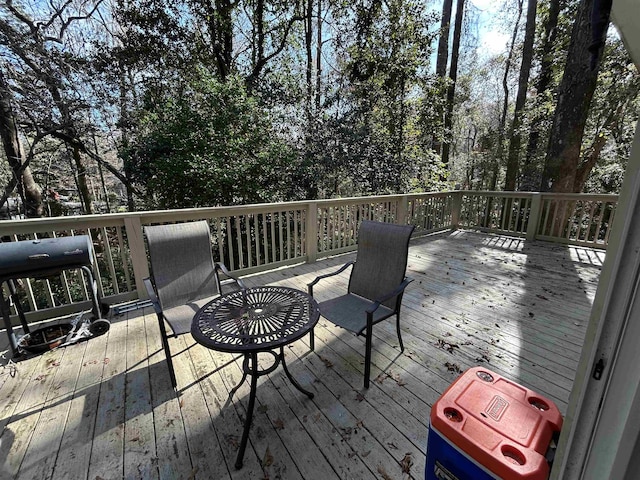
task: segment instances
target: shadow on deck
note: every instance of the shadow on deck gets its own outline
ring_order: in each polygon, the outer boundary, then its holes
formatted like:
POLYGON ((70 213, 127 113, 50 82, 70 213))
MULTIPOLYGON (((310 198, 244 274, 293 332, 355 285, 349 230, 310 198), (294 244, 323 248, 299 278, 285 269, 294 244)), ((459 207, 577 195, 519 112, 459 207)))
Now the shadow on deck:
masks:
MULTIPOLYGON (((72 346, 20 361, 14 378, 6 367, 0 374, 0 478, 57 478, 163 478, 254 478, 319 479, 344 478, 423 478, 430 407, 461 371, 479 364, 553 399, 564 414, 605 253, 583 248, 458 231, 413 240, 407 274, 416 280, 408 287, 403 304, 402 323, 405 351, 400 354, 393 321, 380 324, 374 331, 371 389, 362 390, 364 341, 320 319, 316 331, 316 350, 311 354, 306 337, 285 349, 291 372, 303 386, 316 394, 310 401, 291 386, 280 369, 259 379, 257 403, 243 469, 232 468, 242 429, 249 388, 246 382, 230 401, 227 393, 242 377, 238 357, 203 349, 187 335, 170 341, 179 385, 177 396, 171 388, 161 347, 156 318, 151 310, 137 310, 113 319, 109 334, 72 346)), ((248 285, 278 284, 306 290, 306 283, 354 257, 350 254, 243 278, 248 285)), ((348 272, 330 282, 321 283, 314 292, 320 301, 345 288, 348 272)))

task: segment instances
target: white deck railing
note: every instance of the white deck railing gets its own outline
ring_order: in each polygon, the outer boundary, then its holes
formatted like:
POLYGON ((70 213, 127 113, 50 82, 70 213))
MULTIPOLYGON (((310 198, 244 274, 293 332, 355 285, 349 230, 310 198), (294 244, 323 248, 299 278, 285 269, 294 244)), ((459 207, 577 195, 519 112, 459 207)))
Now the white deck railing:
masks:
MULTIPOLYGON (((319 258, 354 250, 359 222, 364 219, 414 224, 418 235, 459 228, 475 229, 502 234, 605 249, 617 203, 617 195, 558 194, 519 192, 452 191, 437 193, 394 195, 207 208, 0 221, 0 238, 12 241, 65 235, 90 234, 94 245, 94 266, 100 297, 109 303, 123 302, 144 296, 143 279, 150 274, 143 234, 144 225, 207 219, 211 227, 214 258, 241 275, 302 262, 314 262, 319 258)), ((32 320, 65 314, 88 306, 85 284, 76 280, 77 273, 68 273, 46 280, 24 280, 20 291, 29 307, 28 317, 32 320)))

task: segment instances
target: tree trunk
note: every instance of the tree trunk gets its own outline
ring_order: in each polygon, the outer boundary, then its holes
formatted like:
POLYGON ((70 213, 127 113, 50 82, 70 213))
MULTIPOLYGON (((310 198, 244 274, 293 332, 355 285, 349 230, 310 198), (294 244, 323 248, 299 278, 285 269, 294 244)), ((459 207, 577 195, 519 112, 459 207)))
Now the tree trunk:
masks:
MULTIPOLYGON (((509 100, 509 96, 508 79, 514 53, 517 34, 522 13, 523 0, 519 0, 518 5, 518 13, 514 27, 509 48, 509 52, 505 64, 505 69, 502 81, 503 93, 503 104, 498 126, 498 135, 496 149, 496 156, 491 173, 489 190, 494 191, 497 189, 498 179, 504 155, 504 136, 509 100)), ((485 209, 483 227, 491 228, 491 215, 493 208, 493 198, 489 197, 485 209)))
POLYGON ((509 100, 509 95, 508 78, 510 71, 515 48, 515 43, 517 38, 517 34, 522 13, 523 2, 520 0, 518 4, 519 5, 518 14, 514 27, 510 44, 509 51, 505 64, 505 70, 502 81, 503 91, 504 95, 501 115, 499 120, 498 131, 497 159, 498 167, 502 164, 504 151, 504 136, 509 100))
MULTIPOLYGON (((206 23, 209 33, 213 56, 216 63, 218 75, 219 79, 224 82, 231 72, 232 64, 233 42, 233 32, 232 13, 236 3, 229 0, 208 0, 202 3, 206 9, 206 23)), ((258 8, 263 4, 263 0, 258 0, 258 8)))
POLYGON ((520 128, 522 121, 521 117, 525 105, 533 54, 533 48, 535 33, 535 24, 537 4, 537 0, 529 0, 528 4, 524 43, 523 47, 521 68, 519 74, 518 89, 515 106, 514 115, 511 131, 511 136, 507 161, 507 165, 504 191, 514 191, 516 188, 516 182, 518 173, 521 144, 521 135, 520 128))
POLYGON ((76 170, 77 182, 79 192, 78 192, 84 207, 85 214, 92 214, 93 212, 91 195, 87 183, 86 168, 82 159, 79 146, 74 146, 72 149, 72 154, 76 170))
POLYGON ((13 189, 17 187, 23 203, 25 216, 31 218, 42 217, 45 213, 40 189, 34 179, 26 158, 24 149, 18 133, 18 129, 11 104, 11 92, 2 71, 0 69, 0 135, 2 139, 3 147, 10 167, 13 173, 13 178, 3 196, 0 205, 4 204, 13 189))
MULTIPOLYGON (((450 69, 449 74, 450 83, 447 90, 447 102, 446 106, 447 110, 445 114, 445 133, 449 134, 453 125, 453 107, 455 90, 455 86, 457 78, 457 69, 458 65, 459 51, 465 0, 457 0, 456 12, 450 69)), ((442 163, 448 168, 450 152, 450 140, 448 137, 442 146, 442 163)))
MULTIPOLYGON (((546 156, 542 182, 542 191, 565 192, 573 192, 578 165, 580 160, 583 135, 590 105, 597 82, 598 66, 592 70, 590 66, 591 58, 588 48, 591 43, 590 17, 594 0, 582 0, 579 6, 573 30, 563 77, 559 90, 557 103, 546 156)), ((598 54, 598 60, 602 57, 602 47, 598 54)))
MULTIPOLYGON (((127 78, 124 67, 120 64, 119 87, 119 103, 120 123, 123 125, 121 135, 121 142, 122 148, 125 152, 129 146, 129 112, 127 98, 127 78)), ((132 185, 132 170, 131 161, 126 155, 123 159, 124 183, 126 190, 128 211, 131 212, 135 211, 135 204, 132 185)))
MULTIPOLYGON (((545 26, 545 35, 542 50, 542 58, 538 80, 536 84, 536 98, 540 100, 544 99, 551 83, 552 75, 553 58, 552 51, 556 41, 558 19, 561 8, 560 0, 549 0, 548 16, 545 26)), ((540 116, 534 116, 530 123, 530 129, 528 142, 522 176, 521 189, 529 191, 540 188, 539 174, 535 164, 535 159, 537 155, 540 136, 540 116)))
MULTIPOLYGON (((436 67, 436 74, 440 80, 443 87, 446 86, 446 72, 448 59, 449 45, 450 21, 451 17, 453 0, 444 0, 443 5, 441 23, 440 34, 438 43, 438 47, 436 67)), ((436 155, 440 155, 442 148, 442 140, 437 135, 433 142, 432 150, 436 155)), ((445 117, 446 113, 439 106, 438 111, 441 120, 445 117)))
MULTIPOLYGON (((305 103, 307 122, 307 128, 310 129, 312 117, 313 93, 313 66, 312 43, 312 28, 313 0, 307 0, 304 15, 305 19, 304 23, 305 31, 306 71, 305 69, 306 79, 306 99, 305 103)), ((307 132, 308 136, 311 132, 307 132)))
POLYGON ((323 24, 322 13, 322 0, 317 0, 317 28, 316 51, 316 79, 315 104, 316 112, 320 112, 321 100, 321 85, 322 77, 321 79, 322 67, 322 47, 323 43, 322 38, 322 28, 323 24))
POLYGON ((453 0, 444 0, 443 3, 441 23, 436 66, 436 76, 443 78, 446 76, 446 71, 448 56, 449 35, 450 29, 450 21, 451 17, 453 0))

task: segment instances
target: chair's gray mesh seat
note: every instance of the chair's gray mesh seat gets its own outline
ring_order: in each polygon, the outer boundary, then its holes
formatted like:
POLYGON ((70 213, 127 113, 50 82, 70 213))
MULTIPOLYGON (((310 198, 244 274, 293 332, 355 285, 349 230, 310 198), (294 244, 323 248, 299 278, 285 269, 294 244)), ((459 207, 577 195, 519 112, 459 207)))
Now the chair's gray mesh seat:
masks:
POLYGON ((192 318, 201 306, 220 293, 211 250, 211 241, 209 227, 206 221, 193 222, 167 225, 150 226, 143 228, 147 239, 155 287, 164 316, 176 335, 189 332, 192 318))
MULTIPOLYGON (((336 324, 346 329, 359 335, 367 327, 367 319, 364 313, 372 304, 371 300, 352 294, 348 294, 319 303, 319 306, 322 316, 336 324)), ((382 305, 373 313, 373 322, 376 323, 394 314, 394 310, 382 305)))

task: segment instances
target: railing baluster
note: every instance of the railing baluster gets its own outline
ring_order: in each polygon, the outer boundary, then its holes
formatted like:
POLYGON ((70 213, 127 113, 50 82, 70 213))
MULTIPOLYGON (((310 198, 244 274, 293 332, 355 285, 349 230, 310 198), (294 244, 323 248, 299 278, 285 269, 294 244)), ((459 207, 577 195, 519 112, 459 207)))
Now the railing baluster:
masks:
MULTIPOLYGON (((570 239, 572 230, 572 226, 575 222, 576 212, 576 208, 577 202, 574 202, 573 207, 571 210, 571 214, 567 215, 567 219, 566 224, 567 232, 565 237, 568 241, 570 239)), ((570 202, 566 201, 564 202, 565 206, 565 211, 568 211, 568 208, 570 204, 570 202)))
POLYGON ((258 220, 261 214, 257 213, 253 217, 253 226, 254 242, 256 250, 256 265, 262 265, 260 258, 260 223, 258 220))
POLYGON ((275 219, 276 212, 272 211, 269 214, 270 221, 271 243, 270 241, 271 254, 270 259, 271 257, 271 262, 275 263, 277 260, 276 254, 277 252, 276 246, 275 219))
POLYGON ((279 226, 279 245, 280 253, 279 257, 280 261, 284 261, 284 250, 283 235, 284 237, 283 230, 283 217, 284 213, 282 212, 278 212, 279 226))
POLYGON ((300 213, 297 209, 293 210, 294 226, 294 253, 293 257, 296 258, 300 255, 300 251, 299 244, 300 246, 299 229, 299 219, 300 213))
POLYGON ((505 231, 510 232, 515 231, 515 228, 512 229, 513 210, 514 208, 514 201, 513 199, 509 197, 505 197, 505 203, 504 203, 508 210, 508 220, 505 231))
POLYGON ((269 238, 270 234, 270 212, 263 212, 262 217, 263 246, 263 255, 264 265, 267 265, 271 263, 270 256, 270 249, 271 247, 269 238))
POLYGON ((578 202, 576 202, 575 208, 576 216, 575 220, 576 228, 575 240, 580 243, 580 235, 582 232, 582 226, 584 219, 584 203, 580 201, 580 213, 578 216, 577 209, 578 202))
POLYGON ((229 257, 228 259, 228 263, 224 263, 232 270, 236 270, 235 253, 234 248, 233 235, 233 231, 231 221, 231 216, 227 215, 225 218, 226 228, 226 245, 228 248, 228 253, 229 257))
MULTIPOLYGON (((608 245, 611 229, 616 212, 616 211, 617 210, 612 207, 611 212, 609 216, 609 218, 607 222, 607 227, 605 235, 604 244, 608 245)), ((608 201, 607 204, 608 206, 608 201)))
MULTIPOLYGON (((599 205, 599 212, 594 235, 594 243, 598 243, 600 236, 600 231, 607 203, 605 202, 598 202, 597 205, 599 205)), ((603 237, 603 242, 604 240, 604 235, 603 237)))
MULTIPOLYGON (((94 264, 94 274, 97 285, 98 294, 100 298, 104 298, 105 296, 102 279, 101 277, 101 273, 95 248, 92 249, 94 264)), ((92 234, 91 229, 87 229, 86 233, 90 238, 93 245, 93 241, 94 242, 92 234)), ((84 299, 86 300, 89 298, 87 294, 84 299)))
POLYGON ((291 259, 291 229, 290 212, 286 210, 285 214, 286 224, 286 243, 287 259, 291 259))
POLYGON ((589 214, 587 224, 587 228, 585 237, 585 241, 589 242, 590 243, 595 243, 595 237, 594 240, 590 240, 591 238, 591 233, 592 227, 594 223, 594 218, 596 207, 598 202, 592 201, 594 202, 588 202, 591 204, 591 208, 589 214))
POLYGON ((243 245, 242 244, 242 232, 240 215, 235 215, 235 227, 237 244, 238 252, 238 268, 245 268, 243 245))
POLYGON ((124 271, 125 281, 127 287, 127 291, 131 291, 132 287, 130 275, 129 268, 130 263, 128 259, 128 249, 124 249, 124 241, 121 226, 115 226, 117 234, 120 256, 122 267, 124 271))
POLYGON ((109 237, 107 236, 107 232, 106 227, 102 227, 101 230, 103 238, 103 247, 106 255, 106 259, 111 277, 114 291, 114 294, 118 294, 120 293, 117 276, 114 264, 111 250, 110 246, 109 237))
POLYGON ((541 235, 546 235, 547 228, 548 222, 549 217, 552 206, 552 201, 549 199, 545 199, 543 200, 545 207, 546 205, 545 211, 544 220, 541 225, 541 227, 539 233, 541 235))

